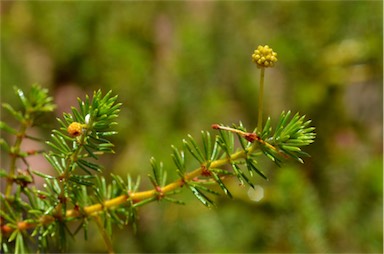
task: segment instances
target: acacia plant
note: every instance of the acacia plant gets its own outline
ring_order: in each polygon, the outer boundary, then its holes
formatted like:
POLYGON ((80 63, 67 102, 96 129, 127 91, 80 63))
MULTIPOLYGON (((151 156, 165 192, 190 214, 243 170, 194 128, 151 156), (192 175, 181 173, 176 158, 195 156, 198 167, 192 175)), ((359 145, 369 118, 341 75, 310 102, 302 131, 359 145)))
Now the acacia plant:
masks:
POLYGON ((34 126, 40 115, 53 110, 55 106, 47 90, 35 85, 27 95, 20 89, 15 89, 23 108, 20 112, 7 103, 1 104, 20 124, 15 128, 1 121, 1 130, 16 136, 13 144, 1 139, 1 148, 9 157, 9 167, 0 171, 4 186, 1 196, 0 224, 1 228, 1 252, 9 252, 22 253, 32 251, 46 251, 53 247, 66 251, 66 236, 73 236, 82 230, 86 239, 88 223, 96 223, 106 244, 107 251, 113 252, 111 241, 112 228, 117 225, 122 226, 129 224, 136 228, 137 208, 154 201, 167 201, 183 204, 173 195, 187 188, 203 205, 210 207, 215 204, 211 196, 220 194, 210 187, 215 182, 226 196, 233 198, 223 179, 236 177, 241 184, 254 187, 252 179, 256 174, 267 179, 257 162, 260 156, 266 156, 278 165, 291 158, 303 163, 302 157, 309 155, 300 149, 313 142, 315 137, 314 129, 304 117, 290 112, 282 112, 273 129, 269 116, 263 124, 262 112, 264 79, 265 70, 277 63, 277 54, 267 46, 259 46, 252 56, 252 60, 260 70, 260 84, 258 104, 258 125, 253 131, 247 131, 241 123, 228 126, 212 124, 212 132, 201 131, 201 139, 197 140, 189 135, 183 142, 183 147, 172 146, 172 156, 174 167, 178 174, 178 179, 169 180, 162 163, 151 157, 152 174, 148 175, 153 187, 147 190, 140 189, 140 177, 133 179, 130 175, 122 176, 111 174, 111 181, 107 182, 103 172, 103 167, 96 161, 100 156, 113 152, 113 145, 108 138, 117 133, 113 129, 121 105, 111 91, 103 95, 101 90, 94 92, 92 97, 86 96, 84 101, 78 99, 79 104, 78 108, 73 107, 71 113, 64 113, 62 118, 58 120, 60 128, 52 130, 50 141, 46 141, 48 151, 23 151, 20 146, 25 139, 37 139, 28 134, 29 127, 34 126), (53 169, 48 175, 37 168, 31 168, 28 162, 28 157, 36 153, 42 153, 53 169), (199 165, 196 169, 189 169, 185 159, 198 161, 199 165), (43 178, 44 184, 42 189, 38 189, 35 185, 36 178, 43 178), (78 228, 72 231, 69 225, 77 222, 78 228))

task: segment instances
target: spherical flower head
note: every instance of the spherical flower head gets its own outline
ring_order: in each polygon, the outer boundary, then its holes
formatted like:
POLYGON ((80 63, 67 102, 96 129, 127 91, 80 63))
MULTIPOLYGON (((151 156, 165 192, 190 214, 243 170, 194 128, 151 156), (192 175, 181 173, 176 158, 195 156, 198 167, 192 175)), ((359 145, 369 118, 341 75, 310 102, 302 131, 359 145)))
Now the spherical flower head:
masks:
POLYGON ((259 68, 273 67, 274 65, 277 61, 277 53, 276 53, 267 45, 263 46, 259 45, 252 55, 252 60, 257 66, 259 68))
POLYGON ((83 130, 83 125, 77 122, 73 122, 68 126, 67 130, 68 134, 73 137, 76 137, 81 135, 83 130))

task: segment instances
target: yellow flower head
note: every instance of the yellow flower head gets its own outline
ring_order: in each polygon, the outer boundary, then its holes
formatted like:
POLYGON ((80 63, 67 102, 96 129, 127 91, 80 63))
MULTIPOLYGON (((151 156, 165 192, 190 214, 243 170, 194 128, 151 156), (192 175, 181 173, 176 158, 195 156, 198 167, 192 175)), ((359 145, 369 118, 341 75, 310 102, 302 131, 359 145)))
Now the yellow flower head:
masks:
POLYGON ((70 136, 75 137, 76 137, 82 134, 83 129, 83 125, 77 122, 73 122, 68 126, 67 131, 68 132, 70 136))
POLYGON ((252 60, 257 66, 259 68, 273 67, 274 65, 277 61, 277 53, 276 53, 267 45, 263 46, 259 45, 252 55, 252 60))

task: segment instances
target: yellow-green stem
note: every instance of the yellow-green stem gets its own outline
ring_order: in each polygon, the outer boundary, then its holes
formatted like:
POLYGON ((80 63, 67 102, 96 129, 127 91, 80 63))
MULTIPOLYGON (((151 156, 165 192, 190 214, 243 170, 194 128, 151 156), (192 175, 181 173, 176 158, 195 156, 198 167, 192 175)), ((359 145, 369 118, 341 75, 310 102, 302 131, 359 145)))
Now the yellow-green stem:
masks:
MULTIPOLYGON (((64 201, 66 199, 65 194, 65 186, 67 183, 71 173, 70 170, 72 166, 77 161, 78 157, 79 154, 85 142, 85 139, 87 135, 89 130, 87 126, 86 131, 86 132, 81 134, 77 149, 73 152, 71 156, 69 156, 66 168, 63 175, 59 177, 63 177, 63 178, 60 182, 60 187, 61 191, 59 197, 63 198, 64 201)), ((66 205, 65 203, 59 203, 56 207, 56 212, 59 214, 63 213, 62 212, 62 208, 63 204, 66 208, 65 204, 66 205)), ((66 209, 67 208, 63 209, 66 210, 66 209)))
POLYGON ((263 100, 264 80, 265 68, 261 68, 260 77, 259 97, 258 104, 258 121, 257 130, 260 134, 262 131, 262 124, 263 118, 262 120, 263 110, 263 100))
MULTIPOLYGON (((67 210, 65 216, 67 218, 73 218, 81 216, 96 216, 105 209, 112 208, 117 206, 123 204, 129 200, 131 200, 135 203, 148 199, 152 198, 159 194, 157 189, 150 190, 124 194, 112 199, 107 200, 103 203, 96 204, 84 207, 81 213, 78 209, 67 210)), ((229 157, 212 161, 209 168, 219 168, 227 164, 237 160, 246 158, 248 154, 252 153, 257 149, 259 145, 258 143, 254 143, 252 146, 245 150, 237 151, 239 152, 234 153, 229 157)), ((203 168, 204 167, 200 167, 184 175, 184 179, 179 179, 161 188, 161 192, 165 194, 173 191, 180 188, 184 185, 186 181, 189 181, 201 175, 203 168)), ((40 219, 40 223, 46 225, 53 222, 56 219, 50 215, 45 215, 40 219)), ((19 230, 24 230, 35 227, 38 224, 34 223, 28 223, 19 228, 19 230)), ((271 146, 268 142, 262 142, 266 145, 271 146)), ((8 233, 13 231, 10 229, 8 233)))
POLYGON ((112 241, 111 240, 105 229, 105 228, 102 223, 101 219, 99 215, 98 215, 94 217, 95 221, 102 236, 107 248, 108 252, 108 253, 112 254, 115 253, 113 249, 112 241))
POLYGON ((13 178, 15 174, 16 168, 16 161, 19 155, 20 151, 21 144, 26 133, 27 128, 29 127, 31 123, 29 114, 25 114, 25 120, 23 121, 19 131, 14 145, 12 148, 11 154, 10 169, 8 177, 9 177, 8 182, 7 180, 6 187, 5 196, 8 197, 11 195, 13 182, 13 178))
MULTIPOLYGON (((89 206, 83 208, 84 214, 91 215, 101 211, 105 208, 109 208, 117 206, 122 204, 126 202, 130 199, 137 202, 151 198, 157 195, 157 190, 153 190, 143 191, 129 194, 125 194, 112 199, 106 201, 102 204, 97 204, 89 206)), ((179 188, 184 185, 184 181, 188 181, 192 179, 201 175, 203 169, 200 167, 196 169, 185 175, 184 179, 179 179, 161 188, 162 193, 167 193, 175 190, 179 188)), ((211 168, 219 168, 224 165, 232 161, 235 161, 239 159, 247 157, 247 153, 250 153, 256 149, 255 144, 246 151, 242 150, 231 155, 230 158, 226 158, 213 161, 210 165, 211 168)), ((76 217, 80 215, 78 211, 72 210, 66 212, 66 217, 76 217)))

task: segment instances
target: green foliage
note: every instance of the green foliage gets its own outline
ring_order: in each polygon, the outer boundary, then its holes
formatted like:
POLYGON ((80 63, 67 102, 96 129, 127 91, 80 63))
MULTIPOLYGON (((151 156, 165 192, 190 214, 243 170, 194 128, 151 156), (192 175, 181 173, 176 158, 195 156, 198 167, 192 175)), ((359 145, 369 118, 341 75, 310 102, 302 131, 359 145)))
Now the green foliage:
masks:
MULTIPOLYGON (((111 91, 103 95, 99 89, 91 98, 87 96, 84 101, 79 100, 79 110, 72 106, 72 113, 63 113, 63 119, 58 119, 61 129, 52 131, 51 140, 45 143, 53 150, 43 155, 56 171, 55 176, 35 170, 31 172, 46 181, 42 190, 27 186, 34 182, 31 173, 14 177, 15 164, 11 165, 11 171, 2 170, 2 178, 7 179, 7 192, 1 196, 1 222, 2 236, 1 240, 2 250, 6 252, 13 250, 17 253, 27 252, 27 241, 38 240, 37 249, 43 251, 49 250, 54 242, 60 250, 65 250, 67 245, 67 235, 73 237, 82 229, 87 240, 89 221, 95 221, 106 243, 108 250, 112 252, 111 238, 113 225, 125 226, 130 222, 136 231, 137 208, 151 202, 163 200, 179 204, 185 203, 170 196, 180 192, 181 187, 186 186, 201 203, 208 207, 216 205, 210 195, 220 195, 211 186, 215 182, 226 196, 233 197, 223 179, 236 176, 242 185, 246 183, 254 188, 251 178, 256 174, 267 179, 264 173, 257 168, 257 157, 263 154, 278 164, 290 157, 302 162, 300 156, 306 155, 299 147, 312 143, 315 137, 314 128, 308 126, 310 122, 297 114, 290 119, 290 113, 282 113, 274 133, 270 127, 269 118, 261 136, 246 131, 245 127, 241 124, 232 128, 220 125, 212 125, 219 133, 213 139, 208 131, 201 131, 201 142, 197 142, 190 134, 183 142, 183 151, 172 145, 173 152, 172 157, 178 174, 180 178, 172 182, 167 179, 167 174, 162 163, 151 158, 150 162, 153 174, 148 176, 154 188, 148 191, 139 191, 140 178, 134 183, 129 173, 125 182, 122 177, 112 174, 112 180, 109 184, 103 174, 103 168, 96 160, 105 153, 113 153, 113 145, 107 137, 117 133, 112 130, 119 112, 121 104, 116 102, 117 96, 112 97, 111 91), (194 160, 201 166, 191 171, 187 170, 186 160, 194 160), (73 231, 68 224, 78 221, 78 226, 73 231), (235 136, 239 141, 240 147, 235 146, 235 136), (233 171, 226 169, 227 164, 232 166, 233 171), (32 239, 26 237, 30 230, 32 239), (248 170, 248 174, 244 172, 244 167, 248 170)), ((52 100, 47 94, 47 90, 34 86, 27 98, 21 90, 16 89, 24 108, 25 114, 9 110, 26 130, 26 123, 40 113, 53 109, 52 100)), ((25 158, 11 151, 20 150, 22 136, 12 149, 6 150, 12 158, 25 158)), ((18 131, 3 123, 3 129, 17 135, 18 131)), ((6 109, 13 109, 8 104, 4 104, 6 109)), ((10 147, 4 140, 5 148, 10 147)))

